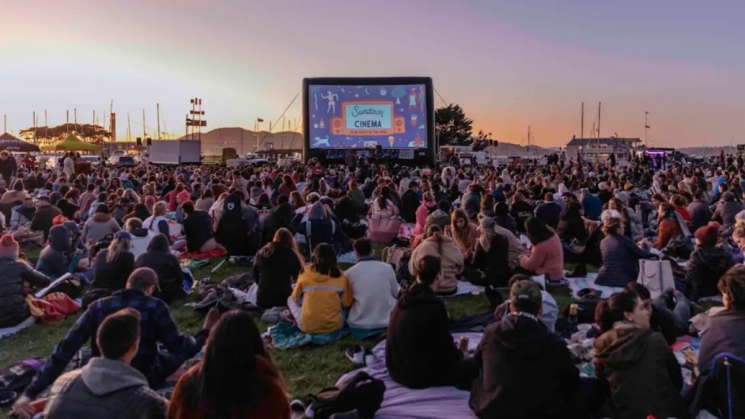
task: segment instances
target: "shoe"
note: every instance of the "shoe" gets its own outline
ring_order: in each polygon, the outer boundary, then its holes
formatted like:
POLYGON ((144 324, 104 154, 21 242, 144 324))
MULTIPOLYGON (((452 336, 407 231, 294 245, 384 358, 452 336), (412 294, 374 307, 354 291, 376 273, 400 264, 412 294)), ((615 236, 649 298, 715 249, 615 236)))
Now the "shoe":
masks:
POLYGON ((365 365, 365 349, 358 345, 353 345, 347 349, 346 353, 346 357, 356 366, 361 366, 365 365))
POLYGON ((571 273, 566 275, 567 278, 582 278, 587 276, 587 267, 585 263, 581 263, 576 265, 574 269, 571 273))
POLYGON ((547 280, 546 282, 546 286, 547 290, 549 289, 553 289, 561 287, 565 287, 569 285, 569 281, 565 279, 560 279, 562 280, 555 280, 557 281, 551 280, 547 280))
POLYGON ((376 359, 374 353, 373 355, 372 349, 365 349, 364 352, 364 358, 365 366, 369 367, 375 364, 376 363, 376 359))

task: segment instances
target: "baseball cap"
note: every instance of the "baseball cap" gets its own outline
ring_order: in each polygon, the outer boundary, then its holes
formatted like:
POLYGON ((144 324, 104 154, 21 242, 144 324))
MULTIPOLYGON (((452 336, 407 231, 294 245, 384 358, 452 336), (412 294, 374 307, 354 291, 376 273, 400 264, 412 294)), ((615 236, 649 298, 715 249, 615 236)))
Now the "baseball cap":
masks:
POLYGON ((537 314, 542 306, 542 296, 540 286, 531 280, 520 280, 513 284, 510 290, 510 303, 519 311, 524 311, 533 314, 537 314))

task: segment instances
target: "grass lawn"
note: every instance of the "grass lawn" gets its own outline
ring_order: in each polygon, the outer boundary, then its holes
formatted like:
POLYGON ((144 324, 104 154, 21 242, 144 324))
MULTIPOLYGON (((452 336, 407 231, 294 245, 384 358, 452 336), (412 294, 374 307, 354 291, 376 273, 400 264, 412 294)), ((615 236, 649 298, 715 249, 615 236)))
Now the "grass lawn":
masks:
MULTIPOLYGON (((360 343, 365 347, 373 347, 378 343, 379 339, 356 342, 349 336, 327 345, 319 347, 304 347, 286 350, 271 349, 271 354, 283 376, 289 391, 293 398, 299 398, 333 385, 340 376, 354 369, 345 356, 345 350, 355 343, 360 343)), ((26 329, 13 336, 0 340, 0 368, 4 368, 17 361, 28 358, 50 356, 54 347, 64 336, 80 315, 75 315, 55 325, 42 326, 38 325, 26 329)), ((446 299, 445 303, 452 318, 483 313, 490 310, 488 302, 484 296, 465 295, 446 299)), ((184 307, 182 303, 176 303, 171 306, 171 311, 182 332, 194 334, 200 330, 204 319, 191 308, 184 307)), ((245 267, 238 267, 226 263, 215 273, 210 272, 217 262, 209 264, 194 273, 197 280, 209 276, 212 283, 218 283, 227 277, 245 271, 245 267)), ((560 313, 573 301, 567 288, 553 293, 559 306, 560 313)), ((259 322, 259 329, 263 331, 270 325, 259 322)), ((0 410, 0 418, 6 417, 8 410, 0 410)), ((31 253, 30 258, 38 257, 31 253)))

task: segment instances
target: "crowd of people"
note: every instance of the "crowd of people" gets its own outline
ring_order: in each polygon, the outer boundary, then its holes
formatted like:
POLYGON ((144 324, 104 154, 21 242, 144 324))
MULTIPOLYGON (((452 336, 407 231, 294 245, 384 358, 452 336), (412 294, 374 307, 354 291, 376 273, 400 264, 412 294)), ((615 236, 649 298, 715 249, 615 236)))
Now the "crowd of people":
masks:
POLYGON ((249 314, 210 310, 202 331, 192 336, 180 332, 167 305, 186 296, 178 255, 223 250, 230 256, 252 256, 258 308, 288 307, 299 329, 306 334, 325 334, 347 327, 370 330, 386 329, 386 363, 392 379, 412 389, 449 385, 471 392, 470 407, 478 417, 551 418, 688 418, 715 403, 707 378, 716 354, 730 353, 745 359, 745 269, 740 264, 745 243, 745 169, 741 161, 723 156, 707 165, 661 164, 638 160, 627 166, 578 164, 557 159, 546 165, 404 167, 352 157, 344 165, 310 162, 289 167, 209 167, 205 166, 98 168, 82 174, 63 170, 17 170, 0 183, 0 210, 7 233, 0 240, 0 325, 12 327, 30 316, 25 299, 29 286, 42 286, 69 272, 82 285, 84 312, 13 407, 17 416, 30 417, 33 400, 52 386, 45 412, 50 417, 289 418, 290 405, 283 380, 249 314), (594 378, 581 377, 557 325, 560 310, 550 292, 586 275, 588 267, 599 267, 596 284, 624 289, 598 304, 594 318, 594 378), (443 296, 454 295, 461 281, 484 287, 495 314, 475 352, 454 341, 443 296), (684 389, 681 369, 669 345, 689 332, 688 324, 700 299, 721 295, 725 309, 712 315, 701 340, 697 385, 684 389), (411 223, 413 234, 397 244, 406 248, 399 268, 376 257, 364 219, 411 223), (640 260, 660 257, 676 262, 675 288, 654 297, 638 279, 640 260), (177 368, 200 352, 201 360, 180 379, 169 402, 154 393, 177 368), (33 235, 42 235, 44 247, 34 268, 18 249, 33 235), (80 370, 61 375, 76 352, 90 341, 94 358, 80 370), (338 255, 352 251, 358 263, 346 271, 339 268, 338 255), (497 289, 509 289, 509 298, 504 302, 497 289), (545 277, 545 286, 532 281, 535 276, 545 277), (565 273, 567 262, 576 267, 565 273))

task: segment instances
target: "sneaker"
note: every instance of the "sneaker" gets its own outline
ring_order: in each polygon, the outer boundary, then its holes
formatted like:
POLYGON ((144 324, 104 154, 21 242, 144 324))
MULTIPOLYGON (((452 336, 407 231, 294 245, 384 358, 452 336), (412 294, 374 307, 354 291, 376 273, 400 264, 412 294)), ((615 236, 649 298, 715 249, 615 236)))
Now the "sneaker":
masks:
POLYGON ((298 400, 293 400, 291 403, 291 417, 305 417, 306 408, 302 401, 298 400))
POLYGON ((565 279, 560 279, 562 280, 555 280, 557 281, 551 280, 547 280, 546 283, 546 288, 548 289, 552 289, 561 287, 565 287, 569 285, 569 281, 565 279))
POLYGON ((364 352, 364 360, 365 366, 369 367, 375 364, 376 363, 376 359, 374 354, 373 353, 372 349, 365 349, 364 352))
POLYGON ((360 366, 365 365, 365 349, 358 345, 353 345, 347 349, 346 353, 346 357, 356 366, 360 366))

